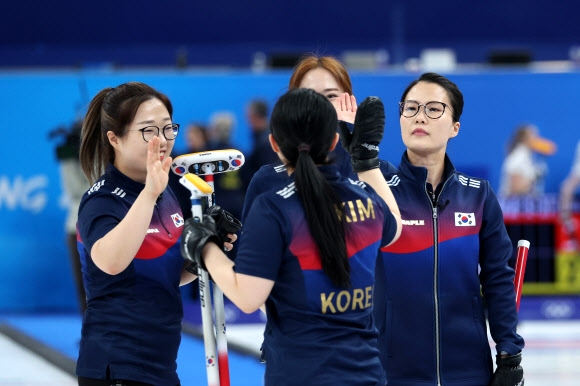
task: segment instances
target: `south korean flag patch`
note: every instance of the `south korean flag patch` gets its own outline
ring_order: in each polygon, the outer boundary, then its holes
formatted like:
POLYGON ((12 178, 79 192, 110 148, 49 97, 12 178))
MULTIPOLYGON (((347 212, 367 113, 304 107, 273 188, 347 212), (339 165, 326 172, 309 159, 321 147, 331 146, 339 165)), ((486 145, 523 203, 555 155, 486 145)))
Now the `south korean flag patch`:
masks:
POLYGON ((474 213, 469 213, 455 212, 455 225, 458 226, 475 226, 476 224, 474 213))
POLYGON ((180 214, 176 213, 174 214, 172 214, 171 217, 176 227, 180 227, 184 225, 184 220, 182 216, 180 214))

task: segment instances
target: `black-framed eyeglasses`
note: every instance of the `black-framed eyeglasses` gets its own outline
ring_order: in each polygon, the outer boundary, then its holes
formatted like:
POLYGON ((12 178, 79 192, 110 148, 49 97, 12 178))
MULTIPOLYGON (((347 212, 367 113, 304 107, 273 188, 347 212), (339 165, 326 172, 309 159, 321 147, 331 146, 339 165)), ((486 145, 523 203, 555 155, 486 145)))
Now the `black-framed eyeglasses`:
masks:
POLYGON ((162 131, 164 137, 168 140, 173 140, 177 137, 179 130, 180 124, 172 123, 164 126, 162 130, 156 126, 148 126, 141 129, 126 130, 129 131, 141 131, 144 141, 148 142, 156 136, 159 136, 160 131, 162 131))
POLYGON ((442 102, 435 101, 429 102, 425 104, 421 104, 415 101, 407 101, 403 102, 399 102, 400 110, 401 115, 407 118, 415 117, 419 112, 422 105, 427 116, 427 117, 433 119, 437 119, 441 117, 444 113, 448 105, 442 102))

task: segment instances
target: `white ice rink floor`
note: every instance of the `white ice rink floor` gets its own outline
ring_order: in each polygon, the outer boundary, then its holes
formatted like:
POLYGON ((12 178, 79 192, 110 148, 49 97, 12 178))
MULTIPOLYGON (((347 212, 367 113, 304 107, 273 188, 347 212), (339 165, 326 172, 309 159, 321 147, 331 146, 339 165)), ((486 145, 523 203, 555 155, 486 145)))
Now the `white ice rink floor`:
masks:
MULTIPOLYGON (((572 321, 524 321, 520 323, 519 333, 527 340, 522 363, 525 373, 525 386, 565 386, 580 385, 580 320, 572 321)), ((52 365, 41 357, 21 346, 6 336, 0 334, 0 386, 35 386, 42 385, 49 386, 56 385, 62 386, 77 385, 76 379, 67 373, 52 365)), ((236 343, 245 345, 249 349, 258 352, 262 337, 262 325, 257 324, 249 325, 232 325, 228 327, 228 340, 236 343)), ((261 380, 256 380, 257 386, 262 384, 261 380)), ((235 380, 231 379, 232 386, 236 386, 235 380)))

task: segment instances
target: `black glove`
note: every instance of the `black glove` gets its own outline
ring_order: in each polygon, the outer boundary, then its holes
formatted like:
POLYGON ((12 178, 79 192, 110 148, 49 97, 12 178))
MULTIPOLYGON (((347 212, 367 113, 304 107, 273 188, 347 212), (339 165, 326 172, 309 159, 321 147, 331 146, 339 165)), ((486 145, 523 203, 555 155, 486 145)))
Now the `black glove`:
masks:
POLYGON ((342 145, 350 154, 354 173, 379 168, 379 145, 383 138, 385 122, 384 106, 381 100, 377 97, 368 97, 358 106, 355 118, 354 128, 351 134, 345 122, 339 122, 339 132, 342 145))
POLYGON ((184 227, 181 238, 181 253, 186 262, 185 270, 197 276, 199 267, 205 270, 207 270, 201 256, 201 252, 204 246, 208 242, 214 242, 221 248, 223 244, 217 234, 216 226, 215 222, 211 216, 204 215, 202 222, 195 221, 195 218, 190 218, 185 221, 184 227))
POLYGON ((228 212, 217 205, 209 207, 207 214, 212 217, 216 224, 217 234, 221 241, 221 245, 223 248, 223 243, 231 241, 227 235, 237 233, 242 227, 242 223, 236 218, 228 212))
POLYGON ((502 358, 499 354, 496 357, 496 361, 497 367, 491 381, 490 386, 524 386, 524 374, 523 369, 520 364, 521 362, 521 351, 520 353, 502 358))

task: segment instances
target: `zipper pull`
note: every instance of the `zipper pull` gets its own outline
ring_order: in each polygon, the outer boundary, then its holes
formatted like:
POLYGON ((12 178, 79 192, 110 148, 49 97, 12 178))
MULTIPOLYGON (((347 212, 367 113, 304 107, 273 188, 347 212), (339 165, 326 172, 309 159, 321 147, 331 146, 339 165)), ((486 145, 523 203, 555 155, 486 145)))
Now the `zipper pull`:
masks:
POLYGON ((436 219, 437 219, 438 216, 437 211, 437 207, 435 206, 433 206, 433 218, 436 219))

